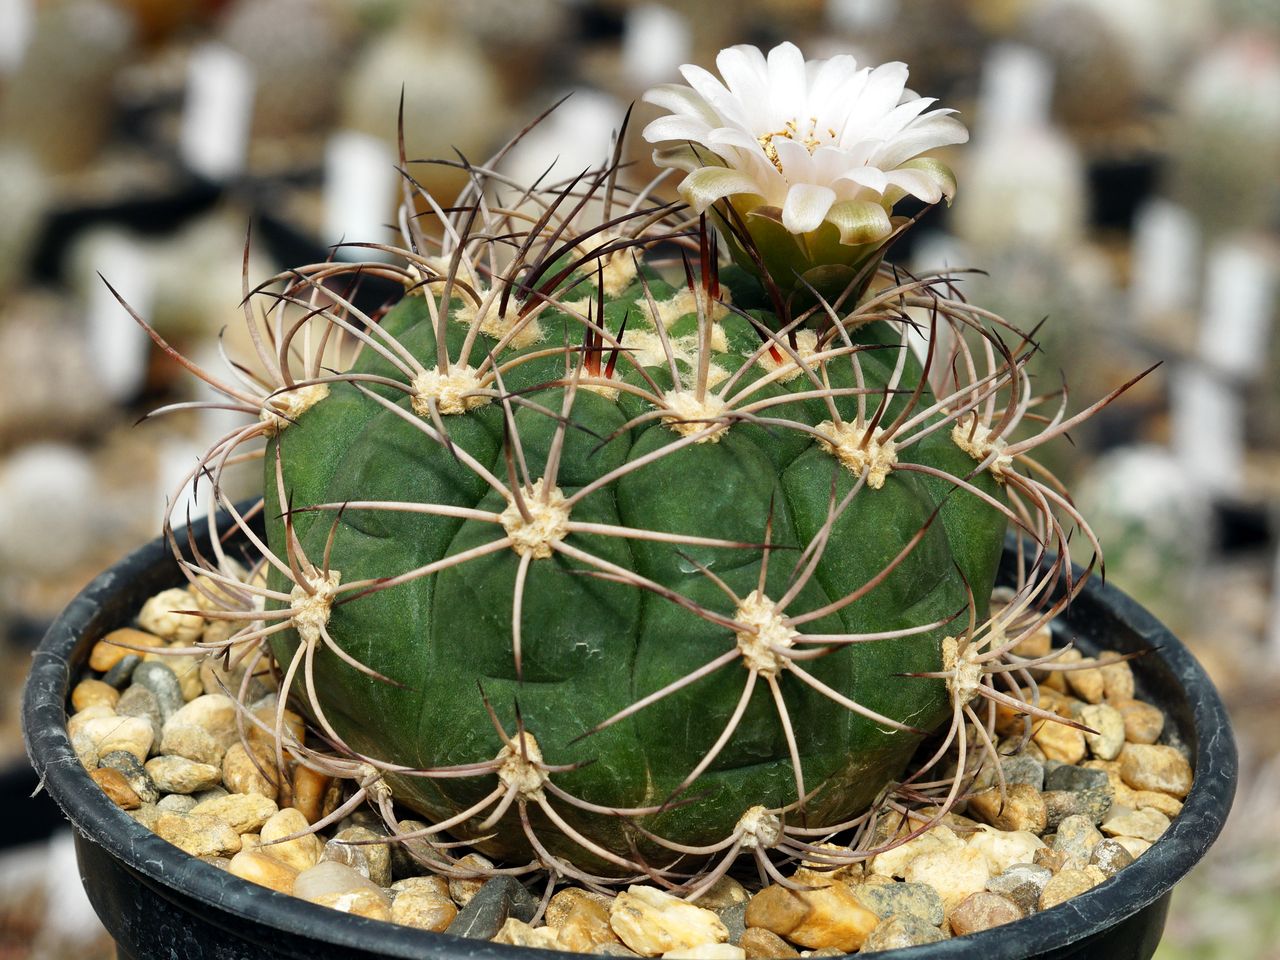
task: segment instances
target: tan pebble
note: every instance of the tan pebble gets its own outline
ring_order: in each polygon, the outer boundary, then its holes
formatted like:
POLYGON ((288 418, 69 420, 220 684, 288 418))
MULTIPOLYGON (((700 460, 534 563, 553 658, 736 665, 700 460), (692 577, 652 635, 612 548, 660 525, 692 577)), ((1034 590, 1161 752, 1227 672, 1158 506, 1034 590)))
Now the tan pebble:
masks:
POLYGON ((748 927, 739 940, 739 945, 743 950, 746 958, 750 960, 765 960, 765 958, 799 958, 799 953, 783 939, 771 931, 757 927, 748 927))
POLYGON ((186 588, 172 588, 154 595, 145 602, 137 618, 139 626, 144 630, 168 641, 189 645, 199 640, 203 631, 204 619, 196 614, 179 612, 193 610, 197 606, 195 598, 186 588))
POLYGON ((470 853, 458 860, 457 866, 464 870, 475 870, 479 874, 474 877, 454 877, 449 879, 449 893, 454 902, 460 907, 464 907, 475 895, 488 878, 486 871, 493 869, 493 862, 479 854, 470 853))
MULTIPOLYGON (((265 705, 252 711, 252 716, 267 729, 251 721, 246 721, 247 738, 251 744, 262 745, 274 751, 276 741, 275 730, 277 722, 277 708, 273 705, 265 705)), ((286 744, 290 742, 302 743, 305 737, 305 722, 301 715, 287 708, 280 717, 286 744)))
POLYGON ((1045 830, 1047 823, 1047 809, 1039 791, 1032 785, 1023 783, 1007 784, 1003 798, 998 788, 992 788, 970 797, 968 809, 973 815, 999 829, 1007 831, 1026 831, 1038 835, 1045 830))
POLYGON ((1152 842, 1135 837, 1118 836, 1113 839, 1123 847, 1135 860, 1152 846, 1152 842))
POLYGON ((1104 703, 1085 705, 1079 712, 1077 719, 1095 732, 1085 734, 1085 740, 1091 754, 1096 758, 1104 760, 1113 760, 1118 757, 1125 743, 1125 727, 1123 715, 1113 707, 1104 703))
POLYGON ((1079 766, 1089 769, 1101 769, 1107 773, 1109 784, 1113 793, 1115 803, 1119 805, 1130 805, 1122 801, 1121 796, 1131 793, 1131 789, 1124 782, 1120 774, 1120 764, 1118 760, 1108 761, 1094 759, 1082 762, 1079 766))
POLYGON ((928 883, 938 891, 948 912, 968 895, 983 890, 991 876, 985 855, 980 849, 961 848, 928 854, 914 860, 908 866, 905 878, 908 882, 928 883))
POLYGON ((1033 738, 1048 759, 1070 764, 1077 764, 1086 757, 1087 749, 1084 733, 1080 730, 1061 723, 1049 721, 1036 721, 1033 738))
POLYGON ((128 815, 141 825, 155 833, 158 819, 161 813, 156 804, 143 802, 139 807, 133 810, 126 811, 128 815))
POLYGON ((1063 717, 1070 718, 1075 709, 1084 702, 1062 691, 1052 688, 1045 688, 1040 691, 1039 706, 1043 708, 1054 712, 1063 717))
POLYGON ((1120 712, 1124 720, 1126 740, 1131 743, 1140 744, 1153 744, 1157 742, 1163 730, 1165 719, 1163 712, 1157 707, 1135 699, 1112 701, 1112 705, 1120 712))
POLYGON ((93 705, 102 704, 114 709, 120 698, 120 692, 110 685, 95 679, 86 679, 79 682, 73 690, 71 696, 71 702, 74 709, 79 711, 93 705))
POLYGON ((727 943, 698 944, 698 946, 670 951, 662 955, 663 960, 745 960, 746 955, 744 950, 739 946, 727 943))
POLYGON ((215 816, 230 824, 237 833, 244 834, 259 830, 278 810, 274 800, 255 794, 230 794, 223 797, 215 797, 199 803, 190 813, 215 816))
POLYGON ((557 945, 557 935, 555 929, 548 927, 534 928, 525 922, 513 917, 508 917, 498 932, 493 938, 491 942, 516 946, 543 949, 555 949, 557 945))
POLYGON ((850 887, 841 882, 823 888, 809 891, 791 891, 779 885, 769 886, 757 893, 748 906, 745 918, 746 926, 765 928, 799 945, 813 949, 833 947, 847 953, 859 949, 862 943, 879 922, 879 917, 861 902, 850 887))
POLYGON ((610 925, 621 941, 629 948, 643 956, 658 956, 673 950, 685 949, 705 943, 727 942, 728 930, 715 913, 688 903, 654 887, 633 885, 614 899, 610 912, 610 925))
MULTIPOLYGON (((1051 629, 1047 623, 1043 623, 1017 643, 1012 652, 1017 656, 1029 659, 1034 659, 1048 655, 1051 649, 1052 641, 1051 629)), ((1023 632, 1025 627, 1018 631, 1023 632)))
POLYGON ((1106 700, 1111 701, 1132 699, 1135 695, 1135 680, 1129 662, 1118 659, 1120 655, 1109 651, 1098 658, 1102 664, 1100 670, 1104 683, 1104 693, 1106 700))
POLYGON ((81 709, 70 717, 67 722, 67 732, 70 737, 74 737, 83 732, 87 724, 98 719, 117 716, 116 711, 111 707, 105 704, 96 704, 81 709))
POLYGON ((391 908, 391 919, 393 923, 436 932, 444 932, 457 916, 459 910, 447 896, 443 897, 425 894, 415 889, 407 889, 395 893, 391 908))
MULTIPOLYGON (((204 611, 239 610, 243 601, 238 600, 232 588, 208 575, 199 575, 186 587, 195 602, 195 608, 204 611)), ((219 571, 225 575, 243 581, 248 573, 236 564, 228 570, 219 571)), ((228 565, 235 562, 227 560, 228 565)))
POLYGON ((415 876, 405 877, 392 883, 389 888, 392 893, 397 894, 404 892, 410 892, 418 896, 429 897, 450 901, 447 880, 441 876, 433 875, 426 876, 415 876))
POLYGON ((292 783, 292 806, 300 811, 309 822, 314 823, 320 819, 324 797, 333 779, 310 768, 299 762, 294 769, 292 783))
POLYGON ((298 871, 293 867, 274 857, 260 851, 243 849, 232 858, 227 871, 238 877, 285 894, 292 894, 298 871))
POLYGON ((251 754, 242 743, 234 743, 227 750, 221 764, 223 784, 231 793, 258 794, 273 800, 278 799, 278 791, 275 780, 279 775, 275 768, 275 758, 263 750, 257 749, 251 754))
POLYGON ((572 909, 582 900, 587 900, 598 903, 607 911, 611 907, 612 899, 603 895, 577 887, 565 887, 555 893, 549 902, 545 914, 545 921, 549 926, 562 927, 572 909))
POLYGON ((113 716, 88 720, 81 729, 93 742, 100 757, 119 749, 128 752, 145 764, 154 739, 154 732, 150 722, 142 718, 113 716))
POLYGON ((740 882, 728 876, 721 878, 697 898, 696 903, 703 908, 718 911, 749 900, 750 895, 740 882))
POLYGON ((782 936, 787 936, 803 922, 809 911, 808 905, 796 894, 777 884, 763 888, 752 897, 745 914, 745 923, 748 928, 760 928, 782 936))
POLYGON ((191 655, 154 651, 143 656, 143 662, 160 662, 168 667, 178 680, 184 701, 191 702, 205 693, 199 672, 200 660, 196 657, 191 655))
POLYGON ((1109 836, 1122 837, 1134 837, 1153 842, 1158 839, 1170 826, 1169 817, 1155 809, 1129 810, 1125 808, 1114 808, 1101 825, 1101 832, 1109 836))
POLYGON ((907 866, 915 857, 931 852, 962 848, 965 844, 950 827, 938 826, 892 849, 876 855, 868 864, 869 873, 903 878, 907 866))
POLYGON ((1046 847, 1035 852, 1032 861, 1033 865, 1046 867, 1055 875, 1069 865, 1070 858, 1064 852, 1046 847))
MULTIPOLYGON (((827 842, 818 845, 793 873, 792 878, 795 882, 806 886, 821 887, 836 883, 859 883, 864 878, 865 868, 862 861, 848 862, 851 852, 849 847, 827 842)), ((748 896, 743 889, 742 894, 745 900, 748 896)), ((732 903, 725 903, 721 906, 728 906, 732 903)), ((712 904, 702 903, 708 907, 712 904)), ((910 831, 903 831, 903 835, 910 831)))
POLYGON ((1036 851, 1043 848, 1046 844, 1034 833, 1026 830, 1016 831, 999 830, 985 827, 970 835, 967 840, 966 846, 981 852, 986 859, 989 870, 992 876, 1002 873, 1013 863, 1031 863, 1036 851))
POLYGON ((299 812, 290 808, 283 808, 266 821, 260 832, 262 850, 301 871, 314 867, 318 863, 323 850, 323 842, 312 833, 307 832, 311 826, 299 812), (285 836, 293 839, 284 840, 285 836))
POLYGON ((989 891, 979 891, 968 896, 953 909, 949 918, 953 936, 962 936, 996 927, 1022 918, 1022 911, 1017 904, 1005 897, 989 891))
POLYGON ((220 856, 202 856, 197 859, 225 872, 229 872, 232 858, 220 856))
POLYGON ((1048 691, 1053 691, 1065 693, 1067 689, 1067 685, 1064 673, 1060 671, 1053 671, 1038 682, 1039 689, 1042 694, 1048 691))
POLYGON ((1054 875, 1046 884, 1041 893, 1039 904, 1039 910, 1047 910, 1091 889, 1104 879, 1095 866, 1092 872, 1087 868, 1065 868, 1054 875))
POLYGON ((165 732, 171 727, 188 725, 202 729, 226 748, 239 739, 237 724, 237 705, 230 697, 220 694, 200 694, 171 715, 165 723, 165 732))
POLYGON ((1180 751, 1173 747, 1160 745, 1127 744, 1120 755, 1120 773, 1125 783, 1136 790, 1154 790, 1164 792, 1179 798, 1185 797, 1190 791, 1193 779, 1190 764, 1180 751))
POLYGON ((211 816, 161 812, 156 821, 155 832, 166 840, 193 856, 223 856, 238 853, 242 846, 239 834, 226 822, 211 816))
MULTIPOLYGON (((1105 697, 1105 683, 1102 670, 1098 668, 1093 669, 1075 669, 1065 672, 1065 679, 1068 690, 1081 700, 1087 703, 1100 703, 1105 697)), ((1089 658, 1077 657, 1075 663, 1095 663, 1089 658)), ((1069 651, 1074 654, 1078 651, 1069 651)))
POLYGON ((153 634, 130 628, 123 628, 109 632, 95 644, 90 653, 88 664, 92 670, 105 673, 115 666, 119 661, 132 654, 139 655, 145 650, 164 646, 164 639, 153 634))
POLYGON ((174 724, 166 721, 160 743, 159 750, 162 754, 180 756, 201 763, 220 765, 228 747, 202 728, 188 724, 174 724))
POLYGON ((163 755, 149 760, 145 765, 146 770, 160 791, 172 794, 189 794, 217 786, 221 780, 221 773, 218 767, 190 760, 184 757, 163 755))
POLYGON ((386 898, 375 889, 320 895, 309 900, 313 903, 346 913, 380 921, 391 921, 391 910, 386 898))
POLYGON ((390 900, 385 891, 350 867, 336 862, 325 861, 299 873, 295 886, 294 896, 312 902, 363 892, 373 894, 384 902, 389 915, 390 900))
POLYGON ((126 810, 133 810, 141 806, 142 802, 135 791, 131 788, 125 776, 118 770, 111 768, 97 768, 90 773, 91 777, 111 800, 120 808, 126 810))
POLYGON ((95 741, 81 730, 69 738, 78 759, 86 771, 93 771, 99 766, 100 756, 95 741))
POLYGON ((1147 808, 1157 810, 1170 818, 1176 817, 1181 811, 1184 803, 1169 794, 1158 791, 1146 790, 1132 790, 1125 805, 1135 809, 1142 809, 1147 808))
POLYGON ((377 834, 367 828, 356 826, 341 830, 327 841, 321 860, 334 860, 351 866, 379 886, 385 887, 391 884, 391 855, 390 846, 382 835, 377 834))
MULTIPOLYGON (((321 818, 327 817, 336 811, 344 801, 344 788, 341 780, 335 779, 330 785, 326 792, 321 808, 321 818)), ((419 843, 426 843, 428 848, 433 849, 428 841, 413 841, 419 843)))
POLYGON ((558 926, 559 948, 577 952, 589 952, 596 946, 607 943, 620 942, 611 925, 608 905, 583 897, 574 901, 558 926))

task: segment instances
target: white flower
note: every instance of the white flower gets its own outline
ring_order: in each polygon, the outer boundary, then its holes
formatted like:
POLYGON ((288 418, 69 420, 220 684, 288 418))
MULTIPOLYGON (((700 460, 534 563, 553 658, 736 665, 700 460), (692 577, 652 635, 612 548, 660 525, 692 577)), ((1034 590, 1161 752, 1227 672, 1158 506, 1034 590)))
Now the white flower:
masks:
POLYGON ((908 71, 902 62, 858 69, 855 58, 844 54, 825 61, 805 61, 797 46, 784 42, 765 55, 753 46, 736 46, 721 51, 716 60, 723 82, 702 68, 687 64, 680 69, 689 86, 666 83, 647 92, 643 99, 672 112, 647 125, 643 136, 652 143, 674 143, 671 148, 654 152, 657 163, 689 171, 678 190, 699 214, 717 201, 728 197, 738 212, 771 215, 791 234, 809 234, 830 222, 839 232, 840 244, 863 244, 889 235, 892 206, 906 194, 931 203, 954 194, 954 179, 945 165, 918 155, 933 148, 967 141, 967 131, 948 109, 928 110, 935 100, 918 97, 905 87, 908 71))

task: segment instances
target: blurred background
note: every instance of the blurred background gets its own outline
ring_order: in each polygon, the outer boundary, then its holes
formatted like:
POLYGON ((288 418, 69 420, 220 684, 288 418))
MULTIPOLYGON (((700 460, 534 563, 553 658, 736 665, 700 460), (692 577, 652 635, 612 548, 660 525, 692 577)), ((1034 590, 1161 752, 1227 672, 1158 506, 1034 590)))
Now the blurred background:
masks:
MULTIPOLYGON (((626 108, 643 90, 732 43, 794 40, 811 59, 848 51, 866 63, 906 60, 916 92, 959 109, 973 140, 948 155, 961 184, 954 208, 933 210, 897 254, 906 267, 983 267, 963 281, 969 297, 1027 328, 1047 317, 1035 370, 1047 390, 1066 378, 1076 410, 1159 360, 1164 364, 1075 435, 1051 464, 1072 486, 1108 549, 1107 576, 1143 601, 1190 643, 1227 696, 1242 750, 1241 791, 1227 832, 1204 864, 1178 890, 1160 958, 1280 958, 1280 614, 1274 601, 1280 504, 1280 338, 1274 337, 1280 253, 1280 4, 1269 0, 671 0, 0 0, 0 621, 1 665, 0 786, 8 828, 0 834, 0 958, 109 957, 112 951, 81 894, 68 842, 23 760, 17 703, 30 652, 50 620, 96 572, 158 533, 167 496, 223 421, 196 413, 134 425, 149 408, 196 396, 194 382, 155 349, 97 276, 101 273, 184 354, 217 362, 220 334, 236 329, 246 231, 252 223, 251 281, 290 265, 323 260, 338 239, 385 239, 396 201, 395 114, 403 90, 408 156, 483 159, 532 117, 572 93, 503 163, 505 173, 532 181, 554 162, 553 180, 602 162, 626 108)), ((639 104, 626 152, 637 184, 653 173, 639 130, 653 114, 639 104)), ((418 167, 418 176, 444 199, 461 184, 448 167, 418 167)))

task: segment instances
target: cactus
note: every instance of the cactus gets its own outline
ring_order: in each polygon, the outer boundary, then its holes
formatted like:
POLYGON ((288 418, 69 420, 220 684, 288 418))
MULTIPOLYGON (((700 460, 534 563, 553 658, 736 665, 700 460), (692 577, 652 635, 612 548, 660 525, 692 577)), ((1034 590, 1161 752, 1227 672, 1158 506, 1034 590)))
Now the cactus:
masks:
POLYGON ((962 297, 952 276, 909 277, 881 260, 908 221, 897 219, 876 243, 861 233, 855 276, 831 299, 803 276, 775 276, 764 265, 797 259, 773 249, 780 217, 757 195, 747 216, 723 197, 699 212, 623 186, 617 151, 612 163, 558 187, 515 186, 462 161, 472 183, 447 209, 418 186, 405 165, 402 246, 367 244, 394 261, 310 263, 245 291, 258 357, 229 382, 202 373, 250 422, 216 442, 197 471, 213 474, 210 503, 228 509, 256 547, 255 572, 245 576, 221 551, 184 564, 197 590, 234 608, 203 614, 241 629, 207 646, 247 667, 272 657, 312 730, 305 744, 290 734, 280 697, 273 724, 247 709, 245 720, 274 733, 279 770, 293 760, 355 781, 353 796, 329 820, 368 799, 434 869, 459 876, 459 841, 501 860, 503 872, 546 871, 594 884, 643 874, 694 891, 705 889, 747 851, 767 875, 780 877, 769 851, 805 857, 827 835, 853 828, 852 858, 880 812, 933 808, 917 821, 941 818, 984 756, 994 756, 994 705, 1048 719, 1018 685, 1035 687, 1014 647, 1066 601, 1047 601, 1053 581, 1070 577, 1068 529, 1090 533, 1052 477, 1037 472, 1029 453, 1085 416, 1034 412, 1057 397, 1035 397, 1023 371, 1034 341, 962 297), (986 609, 1008 526, 1060 556, 1044 573, 1024 578, 994 617, 986 609), (218 477, 234 463, 263 463, 265 540, 223 493, 218 477), (399 282, 405 295, 382 316, 364 313, 337 281, 370 275, 399 282), (330 359, 340 339, 355 355, 337 374, 330 359), (720 257, 723 236, 740 263, 720 257))

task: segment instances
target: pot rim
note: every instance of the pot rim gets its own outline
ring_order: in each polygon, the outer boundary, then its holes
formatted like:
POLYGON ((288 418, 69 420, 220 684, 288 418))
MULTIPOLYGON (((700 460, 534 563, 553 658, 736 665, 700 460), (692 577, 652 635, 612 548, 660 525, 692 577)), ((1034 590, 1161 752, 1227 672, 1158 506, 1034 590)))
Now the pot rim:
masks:
MULTIPOLYGON (((105 599, 130 589, 144 572, 162 570, 173 554, 162 537, 142 547, 91 581, 55 620, 35 653, 23 695, 22 720, 27 753, 41 781, 76 830, 124 863, 163 898, 189 897, 214 905, 234 917, 330 944, 406 960, 427 955, 461 959, 485 954, 512 960, 529 949, 439 934, 341 913, 236 878, 183 852, 132 819, 104 795, 80 764, 65 729, 71 674, 82 665, 70 659, 84 635, 99 637, 120 623, 106 622, 101 612, 105 599)), ((1152 847, 1114 877, 1062 905, 992 930, 892 952, 903 960, 971 958, 975 960, 1009 960, 1045 950, 1059 949, 1098 935, 1160 899, 1197 863, 1221 832, 1235 792, 1238 757, 1228 715, 1219 694, 1193 655, 1172 633, 1134 600, 1094 575, 1066 614, 1080 619, 1098 611, 1108 611, 1131 630, 1138 647, 1148 646, 1185 695, 1194 725, 1189 734, 1195 778, 1181 813, 1152 847)), ((581 958, 580 954, 539 949, 538 958, 581 958)), ((204 540, 207 523, 195 528, 195 541, 204 540)), ((181 529, 176 542, 187 542, 181 529)))

